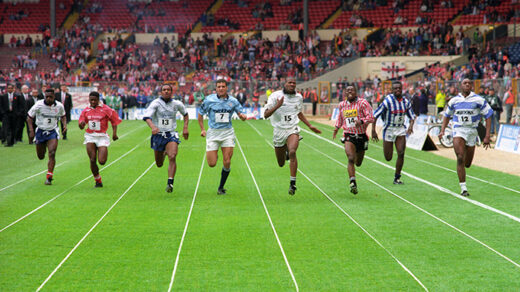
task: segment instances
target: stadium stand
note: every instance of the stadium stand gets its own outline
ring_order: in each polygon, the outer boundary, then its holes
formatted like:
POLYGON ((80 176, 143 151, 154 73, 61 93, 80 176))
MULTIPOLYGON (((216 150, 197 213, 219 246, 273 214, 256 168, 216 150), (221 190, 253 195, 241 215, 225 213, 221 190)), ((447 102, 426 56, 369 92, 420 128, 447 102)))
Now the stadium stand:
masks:
MULTIPOLYGON (((287 5, 282 5, 280 1, 251 0, 253 1, 247 1, 247 7, 238 2, 245 3, 240 1, 225 1, 214 15, 214 22, 205 21, 203 32, 222 32, 255 30, 260 22, 261 26, 264 30, 279 30, 284 27, 294 30, 298 29, 298 26, 303 20, 301 16, 302 12, 302 2, 291 2, 287 5)), ((340 7, 338 1, 309 1, 309 29, 315 29, 335 11, 340 7)))
POLYGON ((463 7, 467 4, 468 1, 453 1, 453 7, 443 7, 440 1, 425 1, 432 4, 427 5, 425 11, 420 10, 424 1, 420 0, 411 0, 405 6, 404 1, 388 1, 387 5, 381 6, 370 6, 360 10, 344 10, 340 16, 332 23, 332 28, 355 27, 367 27, 357 19, 360 18, 370 25, 368 26, 382 27, 397 26, 401 27, 406 26, 413 26, 432 22, 439 24, 443 24, 447 21, 452 19, 461 12, 463 7), (396 19, 399 15, 402 19, 401 23, 396 23, 396 19), (418 17, 422 18, 419 21, 418 17))
MULTIPOLYGON (((37 3, 6 3, 6 1, 0 4, 0 33, 34 33, 43 31, 50 23, 49 17, 50 5, 50 0, 42 0, 37 3)), ((73 0, 56 0, 56 23, 57 27, 61 26, 67 16, 71 11, 73 0)))
POLYGON ((460 25, 471 25, 495 23, 514 23, 514 21, 519 21, 514 19, 515 15, 518 19, 518 10, 520 10, 520 3, 513 4, 512 1, 483 1, 479 2, 471 1, 464 8, 461 17, 454 23, 460 25))

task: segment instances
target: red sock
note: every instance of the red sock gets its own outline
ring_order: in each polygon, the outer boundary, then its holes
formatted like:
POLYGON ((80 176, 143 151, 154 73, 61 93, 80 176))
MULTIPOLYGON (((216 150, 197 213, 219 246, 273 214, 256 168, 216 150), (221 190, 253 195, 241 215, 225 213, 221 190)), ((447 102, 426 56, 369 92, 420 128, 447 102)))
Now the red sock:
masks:
POLYGON ((102 183, 101 177, 102 176, 98 175, 94 177, 97 184, 98 183, 102 183))
POLYGON ((53 175, 53 173, 52 172, 48 172, 46 176, 47 179, 52 179, 53 175))

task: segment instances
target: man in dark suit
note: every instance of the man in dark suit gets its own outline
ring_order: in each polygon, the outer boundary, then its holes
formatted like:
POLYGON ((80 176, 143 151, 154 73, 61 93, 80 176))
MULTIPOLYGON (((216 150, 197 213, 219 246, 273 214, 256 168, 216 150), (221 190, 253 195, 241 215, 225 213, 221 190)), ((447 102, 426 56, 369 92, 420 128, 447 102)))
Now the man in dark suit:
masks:
MULTIPOLYGON (((71 111, 73 106, 72 102, 72 98, 70 94, 66 92, 68 91, 68 89, 66 85, 61 85, 60 89, 61 89, 56 95, 56 100, 61 102, 64 106, 66 114, 67 125, 70 122, 71 118, 71 111)), ((63 139, 66 140, 67 138, 67 132, 63 133, 63 139)), ((63 131, 63 125, 62 123, 61 127, 62 133, 63 131)))
MULTIPOLYGON (((39 95, 38 90, 34 89, 32 89, 31 93, 26 100, 26 105, 27 111, 29 111, 39 99, 38 100, 39 95)), ((28 123, 26 129, 27 133, 28 137, 29 137, 30 131, 30 130, 28 123)), ((36 129, 36 124, 34 119, 33 122, 33 129, 36 129)), ((29 138, 29 144, 33 144, 33 141, 29 138)), ((26 122, 27 124, 27 119, 26 122)))
POLYGON ((3 126, 4 134, 6 141, 6 146, 11 148, 14 144, 16 135, 19 125, 19 119, 22 119, 25 113, 25 102, 22 96, 15 93, 14 85, 8 83, 7 88, 7 93, 0 97, 0 110, 2 114, 3 118, 3 126))
POLYGON ((31 99, 28 86, 24 84, 24 85, 21 86, 21 95, 23 98, 25 105, 23 115, 18 121, 18 125, 16 134, 16 138, 15 136, 17 142, 22 142, 23 135, 23 131, 26 123, 27 113, 30 108, 28 104, 27 106, 27 102, 30 98, 31 99))
POLYGON ((48 86, 44 84, 42 84, 41 87, 41 89, 38 95, 38 100, 43 99, 45 98, 44 94, 46 89, 48 88, 48 86))

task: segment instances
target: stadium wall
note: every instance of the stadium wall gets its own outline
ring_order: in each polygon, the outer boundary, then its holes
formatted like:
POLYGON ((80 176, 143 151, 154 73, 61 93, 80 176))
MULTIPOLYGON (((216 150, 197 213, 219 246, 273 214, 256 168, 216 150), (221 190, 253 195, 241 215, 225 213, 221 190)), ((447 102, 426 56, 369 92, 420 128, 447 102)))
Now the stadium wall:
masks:
POLYGON ((438 62, 442 64, 449 62, 455 62, 464 56, 455 55, 457 56, 412 56, 410 57, 404 56, 394 57, 396 56, 384 57, 372 57, 360 58, 355 60, 319 77, 310 81, 299 84, 297 88, 318 87, 318 82, 335 82, 340 78, 347 77, 350 81, 358 78, 365 79, 370 75, 371 79, 375 76, 381 76, 382 62, 401 62, 405 64, 405 74, 424 68, 426 64, 432 64, 438 62))
MULTIPOLYGON (((274 30, 272 31, 262 31, 262 38, 267 39, 271 41, 275 41, 278 36, 282 35, 289 34, 291 40, 298 40, 298 31, 294 30, 274 30)), ((334 37, 342 33, 342 30, 336 29, 324 29, 322 30, 316 30, 316 32, 320 37, 321 41, 330 41, 334 39, 334 37)), ((348 31, 350 35, 359 39, 363 39, 372 32, 373 29, 368 29, 362 28, 360 29, 352 29, 348 31)), ((212 35, 215 39, 223 36, 232 35, 237 39, 240 35, 244 36, 247 32, 235 32, 231 33, 223 32, 211 32, 212 35)), ((205 33, 201 32, 197 32, 190 35, 193 39, 200 38, 201 40, 205 33)), ((152 36, 152 42, 156 34, 147 34, 152 36)), ((139 43, 139 39, 137 42, 139 43)))
POLYGON ((13 35, 16 38, 24 38, 24 39, 29 35, 33 40, 34 41, 38 35, 39 39, 40 37, 40 41, 43 37, 43 34, 41 33, 28 33, 30 34, 24 33, 8 33, 4 34, 4 43, 8 44, 13 35))
POLYGON ((508 24, 508 36, 513 37, 520 37, 520 24, 508 24), (516 26, 516 30, 515 28, 516 26))
POLYGON ((136 33, 135 35, 136 43, 141 44, 153 44, 153 42, 156 36, 158 36, 162 43, 162 41, 166 36, 168 40, 171 40, 172 36, 174 36, 175 40, 178 40, 178 33, 136 33))

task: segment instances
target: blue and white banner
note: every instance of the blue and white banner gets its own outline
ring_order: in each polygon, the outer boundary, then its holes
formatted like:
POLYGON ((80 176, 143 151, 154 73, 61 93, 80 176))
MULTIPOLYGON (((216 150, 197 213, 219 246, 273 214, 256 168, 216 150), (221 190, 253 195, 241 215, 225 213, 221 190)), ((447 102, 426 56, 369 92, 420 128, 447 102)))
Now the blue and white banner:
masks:
POLYGON ((520 126, 509 125, 501 124, 499 132, 498 137, 496 142, 495 149, 520 154, 520 126))

